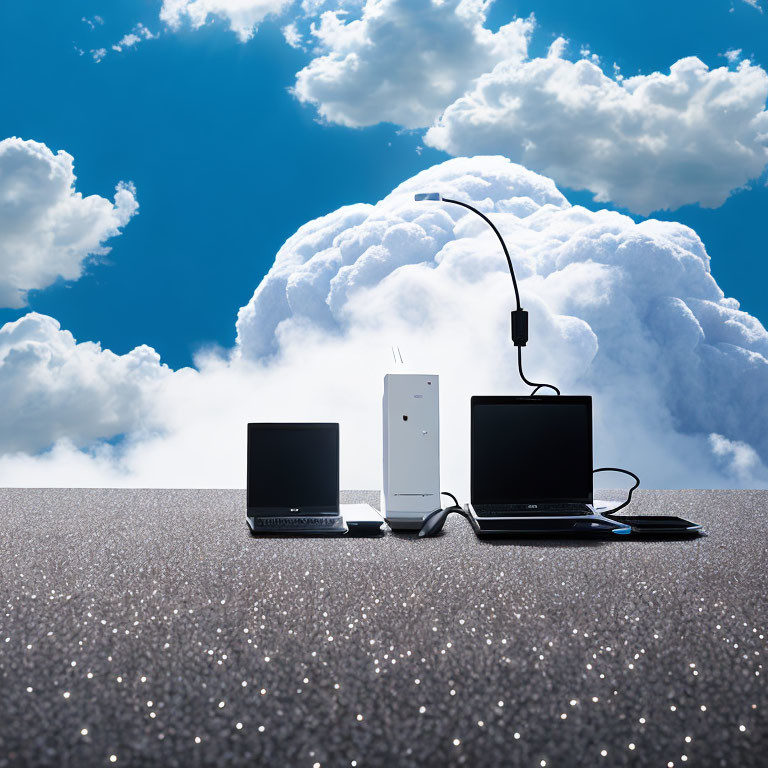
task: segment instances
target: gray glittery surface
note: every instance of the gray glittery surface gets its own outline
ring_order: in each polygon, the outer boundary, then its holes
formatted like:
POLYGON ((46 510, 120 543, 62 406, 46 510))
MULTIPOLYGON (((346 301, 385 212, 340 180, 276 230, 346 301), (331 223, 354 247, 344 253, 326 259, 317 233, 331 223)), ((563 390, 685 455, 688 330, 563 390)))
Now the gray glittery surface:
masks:
MULTIPOLYGON (((765 765, 768 743, 766 679, 766 491, 640 491, 633 512, 678 514, 706 525, 708 537, 679 541, 478 541, 463 518, 451 516, 441 537, 422 540, 394 534, 376 539, 254 539, 246 529, 243 491, 85 490, 0 490, 0 765, 272 765, 276 766, 471 765, 573 766, 577 765, 732 766, 765 765)), ((378 502, 378 494, 358 492, 342 499, 378 502)))

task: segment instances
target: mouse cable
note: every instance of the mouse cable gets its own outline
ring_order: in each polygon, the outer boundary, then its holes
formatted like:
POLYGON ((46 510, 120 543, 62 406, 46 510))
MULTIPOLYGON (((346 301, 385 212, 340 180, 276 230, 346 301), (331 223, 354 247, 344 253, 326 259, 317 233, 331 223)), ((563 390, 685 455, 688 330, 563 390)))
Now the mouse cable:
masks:
POLYGON ((453 494, 449 492, 441 492, 441 494, 450 497, 454 503, 453 506, 444 508, 446 515, 452 512, 458 513, 464 517, 467 517, 467 514, 463 508, 458 501, 457 497, 453 494))
POLYGON ((449 492, 441 492, 441 495, 444 495, 450 497, 453 501, 455 506, 459 508, 460 505, 456 497, 456 496, 449 492))
POLYGON ((423 520, 417 537, 421 538, 437 535, 442 529, 446 521, 449 514, 454 513, 467 517, 467 513, 459 505, 457 498, 451 493, 441 491, 440 495, 444 495, 450 497, 453 501, 455 505, 437 509, 427 515, 423 520))
POLYGON ((458 205, 473 212, 482 218, 491 228, 496 235, 502 247, 508 266, 513 285, 515 296, 516 308, 511 314, 512 341, 518 349, 518 368, 520 377, 525 384, 535 389, 530 393, 532 397, 542 388, 552 389, 559 396, 561 391, 554 385, 529 381, 524 374, 522 364, 522 346, 525 346, 528 340, 528 312, 521 307, 520 294, 511 258, 505 242, 500 232, 490 219, 476 208, 464 202, 442 197, 440 199, 444 202, 458 205))
POLYGON ((608 471, 621 473, 630 476, 635 480, 635 484, 628 490, 628 494, 626 500, 621 504, 613 509, 599 513, 605 516, 612 516, 619 510, 624 508, 630 504, 633 492, 639 487, 640 483, 639 477, 631 471, 624 469, 612 467, 600 467, 602 468, 593 469, 593 474, 601 472, 608 472, 608 471))

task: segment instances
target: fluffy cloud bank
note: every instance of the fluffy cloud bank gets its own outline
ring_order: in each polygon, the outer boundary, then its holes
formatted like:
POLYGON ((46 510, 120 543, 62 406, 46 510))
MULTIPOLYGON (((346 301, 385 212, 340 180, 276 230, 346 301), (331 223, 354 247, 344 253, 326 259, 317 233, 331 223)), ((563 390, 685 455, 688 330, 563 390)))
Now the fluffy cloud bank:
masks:
POLYGON ((507 325, 512 296, 504 261, 493 236, 481 219, 454 206, 411 202, 414 192, 435 189, 451 197, 474 203, 493 215, 512 251, 525 303, 531 312, 531 342, 524 355, 528 372, 536 380, 555 381, 566 391, 595 393, 598 437, 603 461, 617 455, 643 468, 656 484, 704 483, 731 471, 723 463, 730 450, 717 436, 752 447, 759 460, 749 465, 741 448, 734 457, 741 477, 751 465, 756 483, 768 454, 768 417, 761 401, 768 388, 768 334, 756 319, 738 309, 738 302, 724 297, 710 271, 709 258, 695 231, 679 224, 651 221, 639 224, 617 213, 572 207, 549 180, 496 156, 448 161, 416 175, 375 206, 352 205, 306 225, 287 241, 250 303, 240 311, 237 327, 241 355, 254 360, 283 354, 290 339, 300 338, 302 329, 321 329, 331 339, 358 339, 351 361, 364 349, 378 348, 383 359, 388 350, 387 341, 399 343, 416 368, 450 371, 443 393, 456 392, 455 412, 462 414, 471 393, 521 391, 507 325), (739 397, 733 397, 732 381, 739 381, 739 397))
MULTIPOLYGON (((566 40, 557 39, 546 58, 528 59, 527 50, 534 19, 512 21, 494 33, 485 26, 488 4, 479 0, 366 0, 359 18, 325 10, 308 32, 316 44, 315 57, 298 73, 293 91, 300 101, 314 105, 324 120, 356 128, 386 121, 411 129, 427 128, 425 142, 454 156, 500 153, 571 188, 591 190, 599 202, 611 201, 641 214, 695 203, 716 208, 734 191, 761 175, 768 161, 768 76, 762 68, 744 60, 736 70, 710 69, 696 57, 684 58, 672 65, 668 74, 658 72, 627 78, 603 72, 597 56, 586 52, 579 62, 565 59, 566 40)), ((301 39, 294 24, 292 40, 301 39)))
POLYGON ((160 427, 160 422, 153 412, 153 403, 160 382, 171 373, 167 366, 161 365, 157 353, 146 345, 138 347, 126 355, 119 356, 91 342, 77 344, 71 333, 61 330, 55 319, 36 313, 29 313, 17 321, 5 324, 0 330, 0 399, 4 405, 0 412, 0 453, 19 451, 34 453, 48 448, 61 438, 76 446, 86 446, 99 439, 110 438, 127 433, 139 434, 160 427))
POLYGON ((79 278, 89 257, 102 255, 108 252, 103 242, 117 234, 136 212, 138 205, 132 184, 118 183, 113 202, 96 195, 85 197, 76 190, 72 156, 61 150, 54 154, 45 144, 14 138, 0 140, 0 307, 23 307, 29 290, 45 288, 58 279, 75 280, 79 278))
POLYGON ((227 20, 232 31, 244 42, 250 39, 259 23, 269 16, 278 15, 294 2, 291 0, 164 0, 159 17, 172 28, 178 29, 186 18, 195 29, 202 26, 212 17, 219 17, 227 20))
MULTIPOLYGON (((710 68, 696 57, 681 58, 666 73, 654 72, 627 78, 602 68, 599 56, 584 49, 581 60, 572 61, 565 56, 566 40, 557 38, 546 58, 528 58, 528 45, 535 28, 535 17, 513 20, 494 31, 486 26, 490 0, 304 0, 300 6, 290 0, 163 0, 160 17, 172 29, 178 29, 186 19, 195 29, 215 17, 224 18, 243 43, 251 38, 258 24, 268 17, 284 17, 283 34, 289 46, 311 51, 311 61, 297 73, 292 92, 300 102, 314 107, 322 120, 356 128, 387 122, 413 130, 425 129, 425 143, 454 156, 498 153, 554 179, 560 186, 591 191, 598 202, 611 202, 640 214, 692 204, 715 207, 762 174, 768 162, 768 75, 761 66, 727 57, 731 67, 710 68)), ((107 49, 93 52, 98 60, 107 49)), ((758 9, 757 0, 744 0, 758 9)))
MULTIPOLYGON (((238 341, 230 356, 200 358, 196 370, 166 373, 146 349, 139 353, 142 375, 124 374, 140 391, 121 400, 142 424, 121 444, 94 442, 86 453, 75 448, 84 438, 57 443, 53 451, 34 457, 11 437, 0 460, 0 483, 243 486, 246 422, 260 420, 331 420, 341 422, 343 487, 380 487, 381 459, 380 411, 383 374, 399 370, 440 374, 443 485, 465 496, 468 489, 469 397, 473 394, 523 393, 508 327, 513 297, 505 262, 493 234, 479 218, 453 205, 413 202, 414 192, 434 190, 474 204, 491 215, 510 246, 525 307, 531 312, 531 338, 523 359, 530 378, 556 383, 565 393, 589 393, 595 397, 595 461, 638 470, 646 487, 768 485, 768 415, 762 401, 768 386, 768 334, 760 323, 723 295, 711 273, 709 258, 695 231, 675 223, 648 221, 638 224, 619 213, 572 207, 550 180, 499 157, 453 158, 410 178, 379 203, 347 206, 304 225, 287 241, 237 321, 238 341), (407 365, 395 366, 390 349, 394 343, 401 348, 407 365)), ((27 407, 12 432, 20 436, 38 415, 27 407)), ((16 393, 33 380, 22 373, 7 386, 16 393)), ((68 395, 76 400, 82 386, 74 381, 68 395)), ((38 441, 53 443, 66 429, 38 441)))
POLYGON ((644 215, 661 208, 673 209, 696 201, 707 208, 720 206, 734 189, 759 176, 768 161, 768 74, 746 60, 734 71, 724 67, 711 70, 695 56, 675 62, 668 75, 657 73, 616 80, 604 74, 598 65, 585 59, 575 62, 554 55, 524 63, 506 61, 478 79, 470 91, 449 106, 426 135, 426 143, 454 155, 497 152, 551 177, 567 187, 592 190, 598 202, 611 201, 644 215))
POLYGON ((449 0, 439 3, 428 0, 367 0, 359 18, 348 20, 340 12, 326 11, 321 14, 319 25, 312 25, 312 34, 322 55, 317 56, 297 76, 294 93, 300 101, 314 104, 321 116, 332 122, 355 127, 391 122, 411 129, 428 125, 438 116, 444 107, 463 94, 473 79, 503 60, 519 61, 526 57, 528 40, 533 27, 533 20, 516 20, 503 26, 495 33, 484 27, 488 4, 475 0, 449 0))

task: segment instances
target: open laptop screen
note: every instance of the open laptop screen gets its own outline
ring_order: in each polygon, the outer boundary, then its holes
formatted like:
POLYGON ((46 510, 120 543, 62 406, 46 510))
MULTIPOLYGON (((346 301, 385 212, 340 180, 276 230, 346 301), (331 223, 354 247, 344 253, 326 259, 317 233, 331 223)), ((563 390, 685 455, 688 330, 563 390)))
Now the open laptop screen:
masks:
POLYGON ((304 514, 339 513, 339 425, 335 423, 250 423, 248 428, 247 473, 247 505, 249 514, 304 514))
POLYGON ((592 427, 591 396, 510 397, 471 397, 471 499, 473 504, 533 503, 542 502, 592 502, 592 427))

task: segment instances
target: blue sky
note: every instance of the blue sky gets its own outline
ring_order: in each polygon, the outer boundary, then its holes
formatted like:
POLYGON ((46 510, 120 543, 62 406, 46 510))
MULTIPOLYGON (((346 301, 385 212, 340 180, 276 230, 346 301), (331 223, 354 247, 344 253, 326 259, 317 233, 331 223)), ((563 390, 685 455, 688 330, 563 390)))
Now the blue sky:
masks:
MULTIPOLYGON (((356 129, 318 123, 314 109, 297 101, 287 90, 311 54, 288 47, 280 31, 281 22, 265 21, 251 40, 242 44, 221 20, 194 31, 187 26, 96 62, 77 51, 110 45, 141 21, 153 32, 162 31, 158 2, 75 2, 36 4, 0 5, 0 68, 11 75, 3 78, 0 135, 34 139, 74 155, 78 191, 110 197, 119 179, 135 183, 141 211, 110 244, 113 249, 102 264, 90 266, 84 278, 30 293, 28 308, 0 310, 0 324, 21 317, 29 308, 55 317, 80 340, 95 340, 121 354, 142 343, 151 344, 172 367, 190 364, 195 351, 206 345, 232 346, 236 309, 246 304, 283 242, 304 222, 349 203, 379 200, 401 181, 449 156, 435 149, 422 148, 421 131, 409 132, 389 124, 356 129), (93 30, 81 20, 98 14, 105 20, 93 30)), ((537 15, 530 55, 542 55, 556 35, 566 35, 574 52, 585 45, 607 62, 617 62, 625 75, 667 70, 678 58, 696 54, 712 67, 724 64, 723 52, 739 47, 754 63, 768 67, 768 18, 742 0, 701 2, 496 2, 486 24, 494 29, 517 16, 537 15)), ((719 285, 765 324, 768 320, 767 268, 763 218, 768 196, 764 182, 737 194, 714 210, 690 206, 655 216, 691 225, 705 241, 719 285)), ((566 191, 569 199, 597 209, 589 193, 566 191)))

